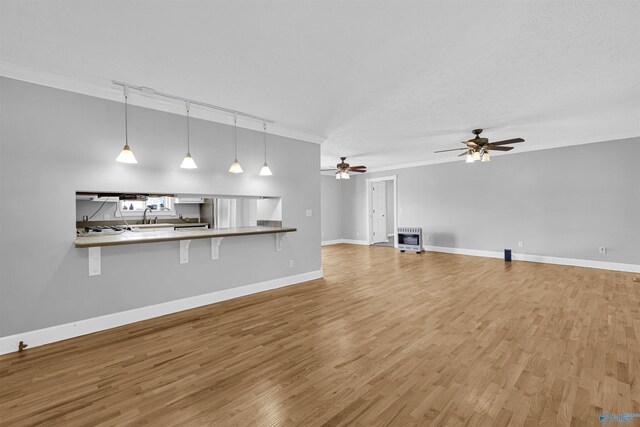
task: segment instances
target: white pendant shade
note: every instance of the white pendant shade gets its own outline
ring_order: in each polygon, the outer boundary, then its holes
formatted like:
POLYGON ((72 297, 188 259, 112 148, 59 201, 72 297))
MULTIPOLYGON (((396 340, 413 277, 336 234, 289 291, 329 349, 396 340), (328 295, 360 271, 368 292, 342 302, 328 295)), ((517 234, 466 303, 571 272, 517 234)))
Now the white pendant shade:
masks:
POLYGON ((473 155, 469 153, 466 157, 466 163, 473 163, 474 161, 473 155))
POLYGON ((472 156, 474 161, 478 161, 481 160, 481 155, 479 151, 474 151, 472 156))
POLYGON ((267 163, 264 163, 263 167, 261 169, 259 174, 262 176, 271 176, 272 174, 272 173, 267 163))
POLYGON ((196 169, 197 167, 196 163, 195 162, 191 156, 189 152, 184 158, 180 166, 180 168, 187 169, 196 169))
POLYGON ((236 174, 243 173, 243 170, 240 164, 236 158, 230 167, 228 172, 236 174))
POLYGON ((138 162, 137 161, 135 157, 128 144, 125 144, 122 151, 121 151, 119 155, 116 159, 117 162, 134 164, 138 162))
POLYGON ((489 162, 490 160, 490 156, 488 151, 484 151, 484 152, 482 156, 482 162, 489 162))

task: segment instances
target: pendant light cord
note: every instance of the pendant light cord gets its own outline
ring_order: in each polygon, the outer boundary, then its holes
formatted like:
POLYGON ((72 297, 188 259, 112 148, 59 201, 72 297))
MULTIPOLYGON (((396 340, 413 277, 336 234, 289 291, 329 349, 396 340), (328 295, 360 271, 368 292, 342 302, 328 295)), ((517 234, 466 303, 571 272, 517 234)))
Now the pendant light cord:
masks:
POLYGON ((128 145, 128 97, 127 92, 125 87, 125 97, 124 95, 125 103, 125 145, 128 145))
POLYGON ((235 157, 234 157, 237 163, 237 115, 238 114, 234 113, 234 149, 235 157))
POLYGON ((187 137, 188 148, 187 153, 190 154, 190 107, 188 102, 186 103, 187 123, 187 137))
POLYGON ((264 157, 265 165, 267 162, 267 139, 266 126, 266 122, 264 121, 263 120, 264 138, 264 157))

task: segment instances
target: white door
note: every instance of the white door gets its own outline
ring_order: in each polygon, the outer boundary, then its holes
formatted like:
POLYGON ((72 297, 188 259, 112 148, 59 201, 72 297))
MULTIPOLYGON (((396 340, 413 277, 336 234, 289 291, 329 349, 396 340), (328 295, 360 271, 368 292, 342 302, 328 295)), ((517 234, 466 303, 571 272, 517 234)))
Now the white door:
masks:
POLYGON ((372 236, 372 243, 386 242, 388 241, 386 223, 386 183, 382 181, 371 182, 371 200, 372 236))

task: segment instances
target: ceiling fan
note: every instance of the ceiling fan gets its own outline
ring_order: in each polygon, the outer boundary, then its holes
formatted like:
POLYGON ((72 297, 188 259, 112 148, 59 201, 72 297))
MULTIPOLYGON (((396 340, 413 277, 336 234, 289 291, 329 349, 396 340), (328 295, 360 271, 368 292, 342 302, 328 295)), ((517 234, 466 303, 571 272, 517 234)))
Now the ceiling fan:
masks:
POLYGON ((524 142, 525 140, 521 138, 517 138, 493 142, 491 142, 486 138, 479 137, 483 130, 484 129, 476 129, 471 132, 476 136, 468 141, 461 142, 467 147, 436 151, 434 152, 437 153, 464 150, 466 150, 457 157, 466 156, 466 163, 471 163, 480 160, 484 162, 490 161, 489 151, 510 151, 515 147, 509 147, 504 145, 524 142))
POLYGON ((322 169, 322 171, 335 171, 336 179, 350 179, 350 172, 362 173, 366 172, 366 166, 351 166, 345 162, 346 157, 340 157, 341 162, 337 164, 335 168, 322 169))

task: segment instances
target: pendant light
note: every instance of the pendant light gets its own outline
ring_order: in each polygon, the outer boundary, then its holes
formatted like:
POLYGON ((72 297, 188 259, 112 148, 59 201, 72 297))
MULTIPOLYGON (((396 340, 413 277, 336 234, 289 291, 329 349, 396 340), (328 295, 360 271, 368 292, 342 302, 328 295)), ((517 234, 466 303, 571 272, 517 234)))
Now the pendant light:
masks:
POLYGON ((190 153, 190 104, 188 100, 185 104, 187 117, 187 153, 182 162, 180 167, 184 169, 196 169, 197 166, 190 153))
POLYGON ((481 159, 481 153, 479 151, 475 150, 474 149, 473 156, 473 160, 476 161, 480 161, 481 159))
POLYGON ((238 161, 237 156, 237 113, 234 113, 234 149, 235 154, 234 161, 229 169, 230 174, 231 173, 238 174, 243 173, 242 167, 238 161))
POLYGON ((489 162, 490 160, 490 156, 488 151, 486 150, 483 151, 482 160, 480 161, 485 162, 489 162))
POLYGON ((125 111, 125 144, 122 150, 119 155, 116 159, 117 162, 134 164, 138 162, 135 157, 128 144, 128 86, 124 85, 123 88, 125 104, 124 113, 125 111))
POLYGON ((261 169, 259 174, 262 176, 270 176, 273 174, 272 173, 267 163, 267 138, 266 125, 266 121, 263 121, 264 137, 264 164, 261 169))

